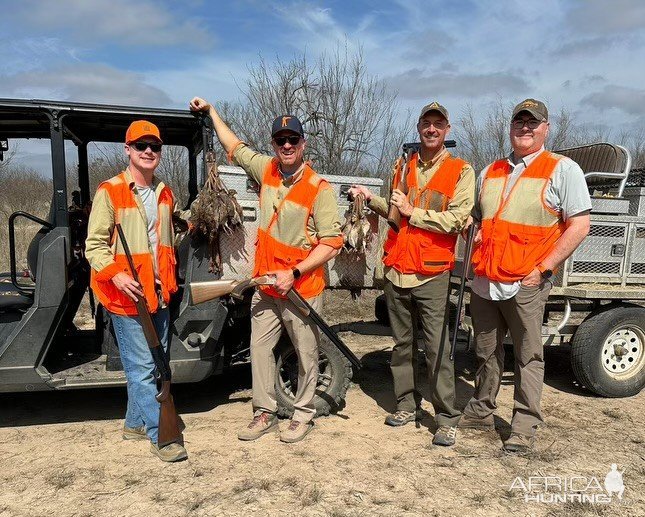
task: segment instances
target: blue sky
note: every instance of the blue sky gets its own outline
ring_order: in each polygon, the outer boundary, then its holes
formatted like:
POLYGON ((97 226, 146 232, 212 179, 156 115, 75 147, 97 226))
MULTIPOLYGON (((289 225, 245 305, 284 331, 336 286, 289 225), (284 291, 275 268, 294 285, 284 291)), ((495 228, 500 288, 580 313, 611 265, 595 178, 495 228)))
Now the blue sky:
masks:
POLYGON ((645 2, 639 0, 441 1, 275 1, 243 0, 230 2, 193 0, 180 1, 156 0, 0 0, 0 97, 37 98, 164 107, 184 107, 194 94, 213 100, 235 100, 250 68, 262 58, 286 60, 304 50, 312 59, 340 44, 363 51, 368 72, 381 78, 399 97, 403 115, 407 107, 415 111, 429 100, 439 100, 456 116, 469 104, 482 111, 498 98, 513 104, 529 96, 545 100, 553 113, 564 107, 572 113, 577 123, 641 130, 645 127, 645 2))

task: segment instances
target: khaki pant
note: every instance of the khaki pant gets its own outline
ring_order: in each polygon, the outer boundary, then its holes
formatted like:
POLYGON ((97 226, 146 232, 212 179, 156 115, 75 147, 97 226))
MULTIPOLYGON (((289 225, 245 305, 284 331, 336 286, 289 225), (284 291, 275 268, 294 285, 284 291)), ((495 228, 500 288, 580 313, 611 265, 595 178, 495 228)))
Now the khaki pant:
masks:
MULTIPOLYGON (((318 378, 318 351, 319 335, 316 326, 305 321, 301 313, 289 300, 277 298, 264 294, 261 290, 257 290, 252 299, 251 314, 251 343, 250 347, 252 375, 253 409, 274 413, 278 410, 275 392, 275 376, 276 364, 274 350, 285 328, 293 344, 298 357, 298 385, 294 403, 295 411, 292 419, 302 422, 309 422, 316 415, 313 401, 318 378)), ((318 313, 322 304, 322 295, 308 300, 311 305, 318 313)))
POLYGON ((411 288, 398 288, 387 280, 384 289, 387 299, 389 316, 394 342, 391 365, 398 410, 413 412, 419 405, 421 400, 416 381, 418 348, 416 342, 416 336, 419 320, 427 344, 426 359, 431 391, 431 399, 435 412, 435 420, 438 425, 456 426, 461 415, 455 406, 455 388, 454 365, 450 358, 450 348, 448 334, 448 303, 449 273, 445 272, 433 279, 419 286, 411 288))
POLYGON ((477 368, 475 380, 475 393, 464 409, 464 413, 472 417, 484 418, 493 414, 496 408, 496 397, 499 391, 503 372, 504 358, 503 340, 508 329, 512 338, 515 358, 514 387, 514 406, 511 424, 512 432, 533 436, 538 425, 543 422, 540 410, 540 402, 544 376, 544 359, 542 337, 542 323, 546 302, 552 285, 548 281, 537 287, 522 287, 516 296, 508 300, 494 301, 484 299, 474 293, 471 294, 470 308, 475 336, 477 368))

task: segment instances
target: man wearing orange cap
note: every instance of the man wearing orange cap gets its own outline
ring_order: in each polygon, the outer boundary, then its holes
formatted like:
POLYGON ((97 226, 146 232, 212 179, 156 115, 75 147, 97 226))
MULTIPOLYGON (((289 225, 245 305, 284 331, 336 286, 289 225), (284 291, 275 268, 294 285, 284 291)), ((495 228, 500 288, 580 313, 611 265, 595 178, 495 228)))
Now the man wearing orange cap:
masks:
POLYGON ((157 445, 160 404, 156 399, 157 390, 154 374, 154 363, 138 317, 135 302, 144 296, 163 347, 167 350, 169 321, 168 304, 171 296, 176 290, 174 238, 172 216, 176 211, 175 198, 170 188, 155 177, 154 173, 161 159, 162 141, 158 127, 151 122, 140 120, 131 123, 126 133, 125 151, 129 158, 129 164, 126 170, 99 185, 94 200, 89 220, 86 255, 91 267, 91 288, 111 317, 127 381, 128 400, 123 435, 125 440, 151 440, 151 452, 164 461, 173 462, 187 458, 187 452, 180 443, 172 443, 161 448, 157 445), (122 244, 116 234, 115 223, 121 224, 142 284, 137 283, 131 275, 122 244))

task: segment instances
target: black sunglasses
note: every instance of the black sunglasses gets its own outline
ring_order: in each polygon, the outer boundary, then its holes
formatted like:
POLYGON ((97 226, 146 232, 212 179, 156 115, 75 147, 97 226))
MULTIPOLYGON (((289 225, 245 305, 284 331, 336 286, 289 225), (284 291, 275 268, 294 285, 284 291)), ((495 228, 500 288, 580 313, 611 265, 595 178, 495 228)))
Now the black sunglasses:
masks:
POLYGON ((129 145, 133 147, 138 151, 141 152, 145 151, 149 146, 152 152, 156 153, 160 152, 162 148, 162 144, 158 143, 142 142, 134 142, 129 145))
POLYGON ((293 135, 295 136, 278 136, 273 138, 274 142, 279 146, 284 146, 287 141, 292 145, 297 145, 300 141, 301 137, 299 136, 293 135))

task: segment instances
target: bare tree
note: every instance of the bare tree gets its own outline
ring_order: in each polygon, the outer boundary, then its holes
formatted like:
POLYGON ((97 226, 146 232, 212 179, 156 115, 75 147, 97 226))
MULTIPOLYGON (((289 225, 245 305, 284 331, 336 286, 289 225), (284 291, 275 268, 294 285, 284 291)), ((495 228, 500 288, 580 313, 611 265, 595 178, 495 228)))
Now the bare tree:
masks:
POLYGON ((409 132, 399 121, 396 94, 389 93, 384 84, 375 77, 368 74, 360 51, 353 55, 339 46, 332 54, 324 54, 312 64, 303 53, 287 62, 278 60, 271 65, 262 59, 256 67, 249 69, 250 77, 242 89, 246 101, 241 104, 222 103, 218 107, 225 121, 250 145, 263 152, 270 152, 270 123, 277 116, 288 113, 298 116, 303 123, 308 141, 306 154, 320 172, 328 174, 349 175, 387 175, 403 140, 409 132))

